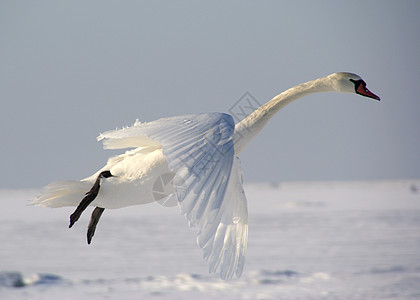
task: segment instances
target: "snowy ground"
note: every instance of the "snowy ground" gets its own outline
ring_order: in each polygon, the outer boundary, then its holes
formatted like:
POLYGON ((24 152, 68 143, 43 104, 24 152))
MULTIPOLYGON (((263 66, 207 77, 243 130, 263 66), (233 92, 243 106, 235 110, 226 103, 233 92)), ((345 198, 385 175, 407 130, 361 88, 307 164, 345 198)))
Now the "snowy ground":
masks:
POLYGON ((420 180, 378 182, 331 182, 260 184, 246 185, 249 207, 249 240, 246 266, 241 279, 226 282, 207 274, 207 266, 201 257, 201 250, 195 245, 195 232, 187 227, 185 219, 179 215, 177 208, 164 208, 157 204, 105 211, 91 245, 87 245, 85 236, 90 212, 86 213, 72 229, 68 229, 68 220, 73 208, 53 209, 25 206, 26 200, 37 195, 36 190, 0 190, 0 299, 212 299, 216 298, 225 299, 420 299, 420 180))

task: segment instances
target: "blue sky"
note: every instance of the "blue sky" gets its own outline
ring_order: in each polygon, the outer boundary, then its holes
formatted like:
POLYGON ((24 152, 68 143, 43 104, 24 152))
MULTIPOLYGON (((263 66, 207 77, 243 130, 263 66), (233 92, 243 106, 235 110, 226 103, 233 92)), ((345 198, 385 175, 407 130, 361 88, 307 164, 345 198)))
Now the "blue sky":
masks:
POLYGON ((379 102, 349 94, 316 94, 297 101, 278 113, 255 140, 241 155, 245 182, 312 180, 371 180, 420 178, 420 102, 417 93, 420 75, 419 1, 240 1, 1 1, 0 6, 0 85, 1 176, 0 188, 40 187, 55 180, 84 178, 100 168, 114 151, 103 150, 95 138, 100 132, 133 124, 135 120, 148 121, 167 116, 216 111, 228 112, 247 91, 260 103, 264 103, 280 92, 299 83, 340 71, 354 72, 363 77, 372 91, 382 98, 379 102))

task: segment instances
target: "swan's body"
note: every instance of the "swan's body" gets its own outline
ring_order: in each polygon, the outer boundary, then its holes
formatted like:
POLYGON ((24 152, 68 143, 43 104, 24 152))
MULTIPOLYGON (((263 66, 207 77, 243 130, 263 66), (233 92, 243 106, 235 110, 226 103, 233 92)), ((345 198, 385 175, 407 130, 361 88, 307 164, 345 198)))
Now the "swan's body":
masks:
POLYGON ((366 89, 366 84, 359 76, 349 73, 336 73, 296 86, 278 95, 236 125, 230 115, 218 113, 191 115, 161 119, 147 123, 135 123, 132 127, 103 133, 97 138, 104 141, 104 147, 108 149, 135 148, 120 155, 110 158, 105 166, 92 176, 80 181, 67 181, 55 182, 45 187, 43 194, 34 200, 33 203, 51 207, 79 206, 71 218, 71 227, 88 204, 96 206, 89 225, 88 243, 92 237, 97 223, 104 209, 117 208, 154 202, 158 200, 170 205, 171 200, 177 203, 191 226, 198 227, 198 245, 203 248, 205 259, 209 261, 211 273, 219 271, 222 278, 229 279, 235 274, 238 278, 242 273, 247 242, 247 207, 245 195, 242 186, 242 177, 239 161, 236 157, 262 129, 273 115, 286 105, 299 98, 312 93, 334 91, 339 92, 356 93, 379 100, 379 98, 366 89), (173 180, 168 183, 173 192, 168 197, 161 199, 154 194, 154 184, 166 174, 174 174, 173 180))

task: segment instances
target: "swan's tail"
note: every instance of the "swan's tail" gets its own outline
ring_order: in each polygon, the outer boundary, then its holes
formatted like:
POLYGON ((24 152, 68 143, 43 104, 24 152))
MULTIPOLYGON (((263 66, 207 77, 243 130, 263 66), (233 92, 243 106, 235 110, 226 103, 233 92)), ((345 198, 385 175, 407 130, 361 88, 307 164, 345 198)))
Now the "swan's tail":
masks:
POLYGON ((28 204, 31 205, 40 205, 46 207, 50 207, 54 208, 68 206, 77 206, 84 197, 87 191, 89 191, 92 185, 92 183, 88 181, 57 181, 51 183, 44 187, 42 193, 37 197, 31 200, 28 204))

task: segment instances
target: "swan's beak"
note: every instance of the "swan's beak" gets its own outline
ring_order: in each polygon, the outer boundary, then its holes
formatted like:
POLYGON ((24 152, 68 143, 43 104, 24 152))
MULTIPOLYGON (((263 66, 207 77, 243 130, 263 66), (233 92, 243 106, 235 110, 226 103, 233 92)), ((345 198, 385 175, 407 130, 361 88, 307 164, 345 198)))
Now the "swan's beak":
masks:
POLYGON ((363 84, 359 84, 358 89, 357 87, 356 93, 366 97, 372 98, 376 100, 380 101, 380 97, 374 94, 366 88, 363 84))

